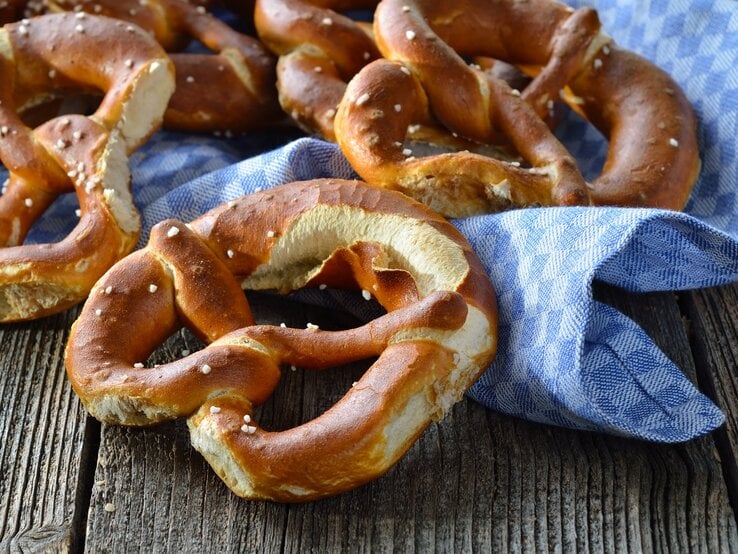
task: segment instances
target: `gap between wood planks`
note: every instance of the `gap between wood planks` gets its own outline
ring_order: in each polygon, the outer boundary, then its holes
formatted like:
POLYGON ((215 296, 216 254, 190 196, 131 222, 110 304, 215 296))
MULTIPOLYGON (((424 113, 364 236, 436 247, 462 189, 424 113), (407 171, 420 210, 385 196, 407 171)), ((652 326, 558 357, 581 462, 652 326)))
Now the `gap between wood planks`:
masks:
POLYGON ((725 304, 721 300, 722 294, 737 293, 738 285, 730 285, 723 287, 681 293, 677 295, 677 302, 685 322, 691 352, 694 358, 697 383, 698 388, 726 413, 726 423, 711 434, 720 458, 723 475, 727 490, 729 502, 738 523, 738 466, 735 455, 735 441, 731 441, 731 435, 735 436, 737 430, 730 426, 735 415, 730 413, 731 408, 735 409, 738 399, 733 399, 734 406, 723 400, 723 395, 718 393, 720 371, 729 371, 728 367, 720 368, 710 344, 714 343, 720 330, 732 334, 728 339, 729 343, 738 339, 735 327, 726 322, 721 326, 719 316, 711 329, 702 321, 705 315, 704 306, 710 303, 711 311, 719 314, 720 310, 725 304), (706 339, 712 334, 712 342, 706 339))
POLYGON ((87 523, 97 462, 101 439, 101 424, 87 413, 85 418, 85 429, 80 459, 79 473, 77 482, 78 486, 75 497, 74 510, 71 526, 71 535, 70 552, 83 552, 86 539, 87 523))

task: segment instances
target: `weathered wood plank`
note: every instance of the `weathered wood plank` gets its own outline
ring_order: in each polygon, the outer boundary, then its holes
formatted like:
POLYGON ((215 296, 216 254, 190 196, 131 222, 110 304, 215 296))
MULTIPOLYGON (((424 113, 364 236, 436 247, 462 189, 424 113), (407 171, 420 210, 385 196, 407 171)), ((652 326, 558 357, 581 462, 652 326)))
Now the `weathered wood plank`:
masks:
MULTIPOLYGON (((735 515, 730 508, 730 484, 726 482, 723 475, 725 463, 735 464, 733 455, 722 459, 715 441, 724 431, 718 431, 711 436, 673 447, 653 446, 653 461, 659 463, 680 485, 667 493, 673 498, 664 506, 670 531, 666 548, 672 550, 689 546, 691 550, 719 551, 733 544, 735 529, 735 515), (672 502, 686 506, 687 510, 673 509, 672 502), (722 509, 713 510, 712 501, 718 502, 722 509)), ((723 328, 710 335, 703 334, 690 342, 687 328, 677 311, 679 304, 674 301, 676 295, 669 293, 643 295, 635 294, 620 294, 615 288, 603 288, 599 292, 603 300, 616 306, 642 326, 662 349, 693 381, 703 385, 702 389, 709 393, 709 386, 705 387, 704 369, 698 374, 694 354, 700 367, 704 366, 701 352, 714 349, 712 345, 731 340, 723 328)), ((695 293, 708 295, 720 294, 723 289, 712 289, 695 293)), ((663 488, 674 486, 666 483, 663 488)))
POLYGON ((78 490, 86 417, 66 378, 63 363, 63 351, 68 329, 77 311, 72 311, 32 323, 0 326, 0 391, 3 399, 0 414, 0 552, 14 552, 61 551, 75 546, 81 537, 74 532, 75 498, 78 490))
MULTIPOLYGON (((704 551, 738 550, 738 534, 712 439, 707 437, 681 445, 659 445, 538 425, 496 414, 469 400, 457 405, 443 422, 432 426, 401 462, 382 478, 347 494, 310 504, 289 505, 244 501, 231 494, 190 445, 182 422, 145 429, 103 428, 99 461, 91 500, 86 548, 89 552, 168 551, 404 551, 449 551, 453 550, 545 552, 577 549, 594 552, 699 550, 704 551), (116 511, 106 512, 105 504, 113 502, 116 511)), ((320 374, 288 371, 274 398, 260 411, 261 422, 273 428, 283 428, 310 419, 332 405, 361 373, 359 366, 320 374)), ((694 369, 677 306, 672 295, 623 295, 610 289, 599 295, 609 302, 638 313, 637 317, 666 349, 668 355, 690 374, 694 369)), ((180 334, 158 354, 162 359, 197 346, 180 334)), ((272 320, 299 326, 307 321, 301 309, 272 320)), ((325 327, 341 323, 338 314, 324 314, 317 321, 312 310, 310 318, 325 327)))
POLYGON ((691 326, 691 337, 699 372, 700 384, 722 409, 726 416, 726 425, 715 435, 722 456, 726 479, 734 508, 738 508, 738 435, 738 342, 738 284, 723 287, 701 290, 682 295, 682 302, 691 326))

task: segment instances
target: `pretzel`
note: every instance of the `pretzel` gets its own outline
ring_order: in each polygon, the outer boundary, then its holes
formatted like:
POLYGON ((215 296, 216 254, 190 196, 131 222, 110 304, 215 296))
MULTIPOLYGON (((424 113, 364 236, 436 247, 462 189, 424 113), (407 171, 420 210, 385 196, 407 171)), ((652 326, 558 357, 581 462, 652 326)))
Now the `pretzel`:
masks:
POLYGON ((23 17, 31 17, 39 14, 41 9, 42 9, 41 2, 25 0, 2 0, 0 3, 0 25, 3 25, 17 21, 23 17))
POLYGON ((176 90, 165 113, 164 126, 170 129, 188 132, 242 132, 260 128, 274 123, 280 114, 274 87, 274 57, 255 39, 238 32, 206 11, 205 5, 191 4, 183 0, 78 0, 51 0, 51 7, 56 10, 74 10, 105 15, 133 23, 153 33, 162 46, 168 51, 178 50, 194 39, 211 50, 214 54, 170 53, 176 72, 176 90))
POLYGON ((257 0, 255 6, 255 25, 259 37, 270 50, 279 56, 277 67, 277 83, 280 104, 285 112, 302 128, 308 132, 319 134, 327 140, 335 141, 333 122, 338 105, 345 91, 346 83, 367 63, 380 56, 369 31, 360 24, 335 11, 375 7, 378 0, 257 0))
POLYGON ((165 53, 148 35, 136 29, 131 34, 111 19, 77 14, 44 15, 0 28, 0 159, 10 173, 0 201, 0 249, 0 321, 31 319, 60 311, 84 299, 94 282, 118 259, 132 250, 138 238, 140 222, 129 191, 130 176, 126 157, 157 128, 174 85, 173 70, 165 53), (21 121, 18 112, 45 99, 56 91, 94 90, 106 92, 98 109, 89 117, 74 115, 58 117, 33 130, 21 121), (30 227, 60 193, 76 191, 80 206, 80 221, 70 234, 59 243, 20 246, 30 227))
POLYGON ((335 122, 337 141, 354 168, 365 180, 404 191, 450 217, 493 211, 510 205, 569 205, 584 204, 651 207, 683 209, 699 170, 694 115, 684 95, 670 77, 649 62, 616 46, 602 30, 594 9, 575 10, 550 0, 433 2, 420 0, 383 0, 375 13, 374 30, 379 49, 389 61, 378 61, 363 69, 350 83, 335 122), (430 112, 453 132, 479 142, 495 141, 496 129, 505 134, 531 168, 464 152, 417 159, 402 150, 407 126, 430 112), (570 154, 547 129, 544 120, 561 93, 569 104, 595 124, 609 140, 609 154, 602 172, 592 183, 585 183, 570 154), (522 94, 464 62, 461 56, 489 56, 515 65, 536 76, 522 94))
POLYGON ((493 287, 468 243, 447 221, 400 193, 374 188, 355 181, 319 180, 288 184, 219 206, 187 225, 169 219, 153 228, 149 245, 118 263, 99 281, 74 326, 65 352, 69 380, 88 411, 101 422, 141 426, 180 416, 187 416, 193 443, 233 491, 242 497, 300 502, 346 491, 380 475, 399 459, 432 420, 439 420, 490 363, 496 348, 496 307, 493 287), (284 293, 305 287, 360 289, 365 299, 374 298, 389 312, 364 326, 342 332, 255 325, 241 288, 256 290, 275 289, 284 293), (340 402, 318 418, 288 431, 268 432, 253 421, 253 408, 268 399, 280 377, 280 364, 315 370, 375 356, 380 357, 340 402), (142 367, 156 346, 183 324, 210 345, 182 359, 153 368, 142 367))

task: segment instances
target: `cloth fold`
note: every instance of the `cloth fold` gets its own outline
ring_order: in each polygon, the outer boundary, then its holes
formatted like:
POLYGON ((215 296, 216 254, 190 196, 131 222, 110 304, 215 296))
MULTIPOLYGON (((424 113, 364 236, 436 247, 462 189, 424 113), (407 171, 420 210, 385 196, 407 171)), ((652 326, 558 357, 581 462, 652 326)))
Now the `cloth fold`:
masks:
MULTIPOLYGON (((586 3, 598 9, 605 30, 622 46, 643 54, 670 73, 684 89, 698 114, 702 172, 685 213, 640 209, 596 208, 538 208, 453 220, 478 253, 497 290, 500 315, 500 346, 496 360, 470 391, 471 397, 492 409, 535 421, 666 442, 683 441, 715 429, 724 420, 721 413, 656 346, 637 324, 616 310, 593 299, 592 285, 597 279, 631 291, 681 290, 726 284, 738 280, 738 216, 736 142, 738 124, 738 6, 729 0, 597 0, 586 3)), ((132 159, 134 195, 144 217, 144 242, 151 225, 170 216, 187 221, 220 203, 250 192, 291 181, 323 177, 355 177, 354 173, 335 145, 312 139, 298 139, 271 151, 293 137, 278 131, 229 140, 158 132, 132 159)), ((571 115, 557 134, 577 158, 586 177, 593 178, 602 167, 607 145, 598 132, 571 115)), ((40 243, 60 239, 73 225, 74 198, 61 199, 34 228, 30 240, 40 243)), ((334 291, 327 295, 301 294, 300 300, 338 306, 366 320, 366 303, 334 291)))

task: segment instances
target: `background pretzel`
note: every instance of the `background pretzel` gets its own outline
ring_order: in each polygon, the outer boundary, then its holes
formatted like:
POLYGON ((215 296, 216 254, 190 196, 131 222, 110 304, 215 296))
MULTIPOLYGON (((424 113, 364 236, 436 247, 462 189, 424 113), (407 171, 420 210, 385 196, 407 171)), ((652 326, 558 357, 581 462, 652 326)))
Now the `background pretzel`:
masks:
POLYGON ((157 128, 174 86, 173 70, 165 53, 151 37, 139 30, 129 33, 112 19, 76 14, 46 15, 0 28, 0 159, 10 173, 0 200, 0 245, 7 247, 0 249, 0 321, 35 318, 62 310, 84 299, 93 283, 117 260, 134 248, 141 224, 130 194, 127 156, 157 128), (33 105, 57 90, 103 91, 105 95, 97 111, 89 117, 70 115, 56 118, 31 131, 17 115, 24 106, 33 105), (76 190, 80 205, 80 221, 67 238, 56 244, 19 246, 31 225, 60 193, 76 190))
POLYGON ((309 132, 319 134, 328 140, 335 141, 333 126, 335 114, 348 82, 364 65, 379 57, 379 53, 372 39, 369 28, 335 11, 375 7, 378 0, 257 0, 255 7, 255 23, 258 35, 270 50, 280 56, 277 67, 279 98, 282 108, 301 127, 309 132))
POLYGON ((72 330, 66 353, 67 371, 74 388, 93 417, 107 423, 144 424, 187 415, 194 444, 226 482, 239 496, 289 501, 308 500, 348 490, 384 473, 409 447, 431 421, 440 418, 490 363, 496 349, 496 306, 492 285, 468 243, 448 222, 403 195, 351 181, 319 180, 285 185, 220 206, 187 225, 168 220, 154 227, 148 246, 119 262, 99 281, 72 330), (339 332, 255 325, 241 288, 285 292, 305 287, 335 287, 361 290, 365 299, 375 298, 389 313, 360 328, 339 332), (285 432, 266 432, 253 421, 253 409, 270 395, 280 377, 279 364, 317 369, 375 356, 380 357, 340 402, 317 419, 285 432), (183 324, 211 345, 171 364, 144 369, 144 362, 159 343, 183 324))
POLYGON ((22 18, 29 18, 44 14, 46 10, 46 0, 0 0, 0 25, 4 25, 8 23, 16 22, 22 18))
POLYGON ((359 73, 349 86, 335 123, 337 140, 358 173, 367 181, 397 188, 427 202, 446 215, 457 216, 493 211, 507 204, 575 205, 590 201, 597 205, 645 206, 683 209, 699 170, 694 117, 686 98, 668 75, 640 57, 617 48, 600 29, 596 13, 589 8, 576 11, 551 0, 512 1, 464 0, 460 2, 385 0, 377 8, 374 25, 377 44, 385 57, 398 62, 376 62, 359 73), (404 151, 405 127, 428 110, 453 132, 481 142, 493 141, 498 128, 532 167, 527 169, 464 152, 420 159, 404 151), (601 175, 586 187, 571 157, 541 122, 560 95, 598 127, 610 141, 608 158, 601 175), (521 94, 464 62, 461 56, 487 56, 510 62, 537 76, 521 94))
POLYGON ((242 132, 274 124, 281 114, 276 98, 274 66, 275 59, 256 39, 235 31, 227 24, 207 12, 204 5, 191 4, 183 0, 71 0, 51 0, 52 10, 79 10, 89 13, 97 13, 134 23, 151 32, 167 51, 177 51, 194 39, 215 53, 170 53, 176 69, 176 88, 165 115, 164 124, 167 128, 190 132, 242 132))

